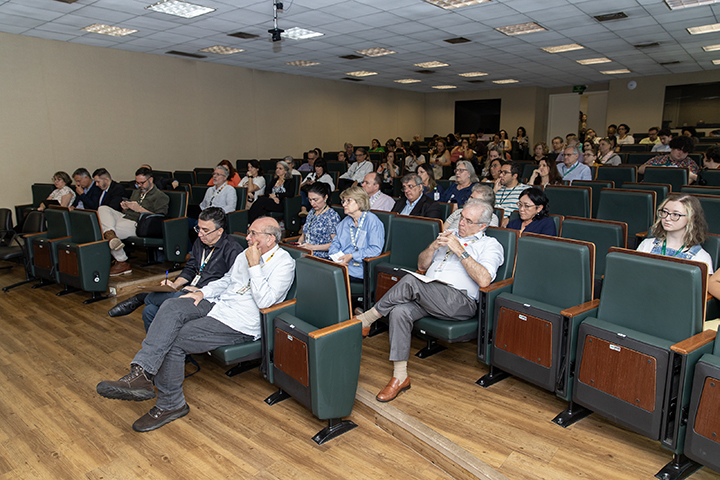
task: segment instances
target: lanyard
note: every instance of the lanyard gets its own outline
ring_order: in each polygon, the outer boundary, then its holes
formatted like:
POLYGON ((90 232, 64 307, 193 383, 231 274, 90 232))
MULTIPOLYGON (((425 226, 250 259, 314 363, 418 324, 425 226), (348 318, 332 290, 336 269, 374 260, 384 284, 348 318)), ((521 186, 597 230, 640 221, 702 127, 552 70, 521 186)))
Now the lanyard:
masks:
MULTIPOLYGON (((251 287, 251 280, 248 280, 248 283, 239 289, 236 293, 240 295, 243 295, 249 291, 251 287)), ((271 260, 277 251, 277 249, 269 258, 260 265, 261 269, 271 260)))
POLYGON ((563 174, 563 178, 569 174, 579 165, 579 160, 577 163, 566 172, 563 174))
POLYGON ((203 270, 207 263, 210 259, 214 251, 215 247, 213 247, 207 257, 205 256, 206 252, 204 250, 202 256, 200 270, 199 268, 198 274, 200 274, 203 270))
POLYGON ((358 235, 362 227, 365 218, 368 213, 364 211, 358 223, 357 229, 354 231, 354 225, 350 224, 350 231, 352 244, 356 251, 358 251, 357 242, 359 235, 358 235))
POLYGON ((220 193, 225 187, 227 184, 227 182, 225 182, 221 187, 214 192, 210 199, 209 204, 210 207, 213 206, 213 201, 216 195, 220 193))
MULTIPOLYGON (((667 256, 666 251, 667 239, 664 239, 662 244, 661 253, 663 256, 667 256)), ((676 257, 685 248, 685 244, 683 244, 676 252, 672 257, 676 257)))
MULTIPOLYGON (((503 195, 498 203, 498 205, 502 204, 505 200, 511 196, 513 192, 517 187, 519 185, 517 185, 511 189, 506 195, 503 195)), ((502 187, 506 190, 507 190, 507 187, 502 187)))
MULTIPOLYGON (((444 266, 448 259, 453 253, 450 249, 451 248, 447 247, 447 250, 441 263, 440 263, 434 271, 439 272, 443 270, 444 266)), ((475 243, 480 240, 476 238, 473 238, 473 239, 467 242, 463 243, 463 246, 466 247, 471 244, 475 243)))
POLYGON ((318 213, 316 212, 310 220, 306 224, 308 232, 310 228, 315 221, 317 221, 318 217, 324 213, 330 208, 326 205, 323 209, 323 210, 318 213))

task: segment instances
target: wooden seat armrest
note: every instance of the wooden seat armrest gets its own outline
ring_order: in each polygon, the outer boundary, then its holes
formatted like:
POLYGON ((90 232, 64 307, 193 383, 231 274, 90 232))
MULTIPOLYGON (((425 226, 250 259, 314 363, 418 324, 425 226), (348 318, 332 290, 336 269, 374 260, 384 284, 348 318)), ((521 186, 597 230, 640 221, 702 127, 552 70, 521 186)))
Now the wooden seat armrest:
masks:
POLYGON ((514 282, 514 277, 512 278, 506 279, 501 281, 495 282, 491 284, 487 287, 480 287, 478 291, 488 293, 496 289, 504 287, 510 285, 514 282))
POLYGON ((292 299, 274 305, 270 307, 262 309, 260 309, 260 313, 263 314, 267 314, 272 312, 278 310, 285 308, 296 303, 297 299, 292 299))
POLYGON ((188 217, 183 216, 181 217, 179 217, 167 218, 163 220, 163 223, 171 221, 177 221, 182 219, 186 219, 188 217))
POLYGON ((374 257, 367 257, 362 260, 369 262, 382 258, 389 256, 391 252, 389 251, 386 252, 374 257))
POLYGON ((29 239, 35 236, 41 235, 45 235, 48 233, 46 232, 35 232, 37 233, 32 233, 20 235, 25 239, 29 239))
POLYGON ((109 240, 100 240, 96 241, 77 245, 79 247, 83 247, 96 244, 103 243, 109 243, 109 240))
POLYGON ((310 332, 308 335, 311 338, 316 339, 359 323, 361 322, 356 318, 352 318, 348 320, 343 322, 310 332))
POLYGON ((561 311, 561 314, 566 317, 573 317, 590 310, 599 306, 599 298, 594 300, 590 301, 561 311))
POLYGON ((708 302, 715 298, 712 294, 708 292, 706 298, 706 302, 708 302))
POLYGON ((640 232, 636 233, 636 237, 640 237, 644 238, 647 237, 648 233, 648 231, 642 231, 644 232, 640 232))
POLYGON ((695 350, 711 342, 715 339, 717 332, 713 330, 705 330, 685 340, 671 346, 671 350, 682 355, 686 355, 695 350))
POLYGON ((288 237, 284 238, 281 243, 297 242, 301 236, 302 235, 295 235, 297 236, 288 237))

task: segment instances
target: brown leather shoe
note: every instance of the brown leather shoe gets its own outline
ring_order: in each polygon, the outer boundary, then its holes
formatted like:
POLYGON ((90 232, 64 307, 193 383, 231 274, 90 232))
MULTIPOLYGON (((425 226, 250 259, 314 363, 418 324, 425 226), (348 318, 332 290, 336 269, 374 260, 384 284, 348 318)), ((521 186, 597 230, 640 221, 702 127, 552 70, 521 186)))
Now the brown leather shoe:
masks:
POLYGON ((116 233, 112 230, 107 230, 103 235, 103 239, 108 240, 110 249, 116 251, 121 249, 125 246, 123 242, 117 237, 116 233))
POLYGON ((362 337, 365 338, 369 335, 371 327, 362 327, 362 337))
POLYGON ((154 406, 151 410, 136 421, 132 426, 133 430, 140 432, 147 432, 157 429, 174 420, 183 417, 189 413, 189 406, 185 403, 183 406, 175 410, 167 411, 154 406))
POLYGON ((133 272, 128 262, 116 262, 110 269, 109 276, 117 276, 125 274, 129 274, 133 272))
POLYGON ((376 396, 376 399, 381 402, 388 402, 396 398, 398 394, 410 388, 410 381, 408 376, 402 384, 397 378, 393 377, 383 390, 376 396))
POLYGON ((131 372, 117 381, 104 381, 99 383, 96 388, 97 393, 105 398, 136 401, 142 401, 151 399, 156 396, 153 382, 151 376, 145 372, 143 368, 136 364, 131 364, 131 372))

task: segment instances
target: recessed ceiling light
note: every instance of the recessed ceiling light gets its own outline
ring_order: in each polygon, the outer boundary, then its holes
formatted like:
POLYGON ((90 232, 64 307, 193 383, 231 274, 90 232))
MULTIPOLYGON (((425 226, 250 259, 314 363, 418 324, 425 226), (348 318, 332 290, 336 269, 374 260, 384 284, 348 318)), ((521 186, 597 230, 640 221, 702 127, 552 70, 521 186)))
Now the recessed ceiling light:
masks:
POLYGON ((449 64, 436 61, 430 61, 432 62, 427 62, 414 64, 414 66, 420 67, 423 68, 437 68, 449 66, 449 64))
POLYGON ((233 54, 242 52, 245 50, 231 47, 216 45, 217 46, 207 47, 198 51, 204 52, 225 55, 233 54))
POLYGON ((717 45, 711 45, 703 47, 702 46, 703 50, 707 52, 720 50, 720 44, 715 44, 717 45))
POLYGON ((355 53, 366 56, 371 57, 378 57, 397 53, 397 52, 387 49, 380 47, 373 47, 375 48, 370 48, 362 50, 355 51, 355 53))
POLYGON ((599 57, 597 58, 592 58, 581 60, 577 60, 576 62, 582 65, 589 65, 607 63, 613 61, 605 57, 599 57))
POLYGON ((348 75, 358 77, 363 77, 368 76, 377 75, 377 72, 367 71, 357 71, 353 72, 347 72, 346 75, 348 75))
POLYGON ((468 72, 466 73, 461 73, 458 75, 465 77, 474 77, 485 76, 489 74, 482 72, 468 72))
POLYGON ((671 10, 707 5, 714 4, 720 2, 720 0, 665 0, 665 2, 671 10))
POLYGON ((178 16, 185 18, 192 18, 215 11, 215 8, 207 7, 190 3, 180 0, 163 0, 145 8, 158 12, 178 16))
POLYGON ((559 53, 576 50, 584 49, 584 47, 578 44, 574 43, 572 44, 562 45, 558 46, 541 48, 545 51, 549 53, 559 53))
POLYGON ((613 70, 601 71, 600 73, 608 75, 622 74, 631 73, 629 69, 615 69, 617 70, 613 70))
POLYGON ((394 82, 404 84, 408 84, 417 83, 421 82, 421 80, 413 79, 400 79, 398 80, 394 80, 394 82))
POLYGON ((716 32, 720 31, 720 23, 715 23, 717 24, 713 24, 695 27, 690 27, 686 30, 692 35, 702 34, 707 33, 716 32))
POLYGON ((506 84, 517 83, 520 81, 513 79, 505 79, 501 80, 494 80, 493 83, 498 84, 506 84))
POLYGON ((469 6, 490 2, 490 0, 423 0, 426 2, 431 4, 442 8, 448 10, 469 6))
POLYGON ((88 32, 113 36, 123 36, 138 32, 138 30, 129 29, 101 24, 94 24, 81 29, 88 32))
POLYGON ((297 27, 293 27, 284 32, 283 37, 295 40, 300 40, 323 36, 324 34, 322 33, 304 29, 297 27))
POLYGON ((530 33, 538 32, 542 31, 546 31, 546 29, 538 24, 534 22, 526 23, 494 28, 498 31, 506 35, 511 36, 530 33))
POLYGON ((302 67, 318 65, 320 64, 319 62, 315 62, 303 60, 299 60, 295 61, 288 62, 285 64, 292 66, 298 66, 302 67))
POLYGON ((714 60, 711 62, 715 65, 720 65, 720 59, 716 59, 718 60, 714 60))
POLYGON ((438 85, 436 86, 432 86, 432 88, 442 90, 450 89, 454 89, 457 88, 456 86, 452 85, 438 85))

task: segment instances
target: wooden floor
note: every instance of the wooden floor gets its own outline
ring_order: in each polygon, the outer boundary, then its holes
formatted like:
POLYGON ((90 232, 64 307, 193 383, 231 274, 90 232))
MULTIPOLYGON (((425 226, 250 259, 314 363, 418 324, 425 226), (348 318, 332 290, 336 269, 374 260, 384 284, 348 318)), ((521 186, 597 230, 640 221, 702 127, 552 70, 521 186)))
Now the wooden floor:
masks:
MULTIPOLYGON (((432 464, 432 456, 399 434, 395 426, 372 411, 386 406, 371 399, 390 378, 387 334, 364 340, 360 387, 370 393, 358 401, 351 418, 360 427, 319 447, 310 438, 325 425, 292 399, 271 407, 262 401, 275 390, 255 370, 230 378, 208 357, 200 357, 201 371, 185 381, 185 393, 191 409, 189 415, 154 432, 139 434, 130 425, 153 405, 153 401, 138 403, 107 400, 95 394, 96 383, 124 375, 144 336, 139 310, 127 317, 109 318, 105 312, 115 304, 115 298, 83 306, 84 293, 57 297, 58 285, 34 290, 25 285, 0 296, 0 479, 77 479, 172 478, 176 479, 259 478, 451 478, 451 474, 432 464)), ((513 378, 485 390, 473 384, 487 369, 476 361, 474 344, 457 345, 424 361, 411 356, 409 367, 413 387, 388 405, 447 439, 452 447, 468 453, 509 479, 650 479, 672 456, 657 444, 593 415, 566 430, 550 422, 565 405, 550 394, 513 378)), ((0 287, 16 282, 22 277, 18 268, 0 271, 0 287)), ((704 468, 691 479, 720 479, 719 475, 704 468)), ((414 340, 413 351, 423 346, 419 340, 414 340)))

